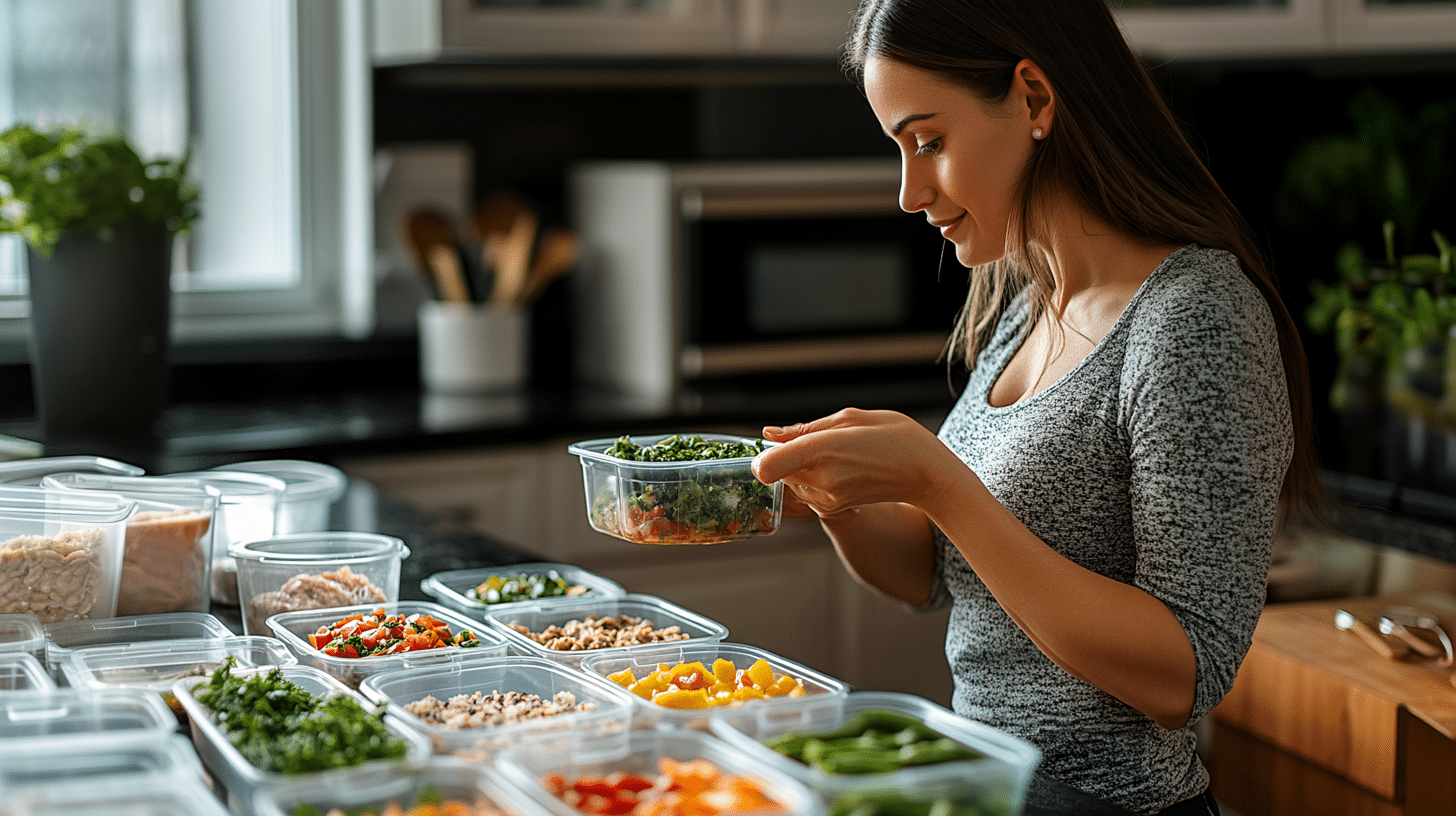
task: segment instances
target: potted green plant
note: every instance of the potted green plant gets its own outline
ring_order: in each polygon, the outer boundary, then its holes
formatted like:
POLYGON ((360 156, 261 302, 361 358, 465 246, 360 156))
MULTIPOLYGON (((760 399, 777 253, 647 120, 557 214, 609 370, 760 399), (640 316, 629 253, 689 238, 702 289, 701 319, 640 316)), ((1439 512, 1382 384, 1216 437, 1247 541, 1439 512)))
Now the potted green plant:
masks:
POLYGON ((36 406, 47 440, 147 434, 165 406, 170 357, 171 267, 173 236, 188 229, 198 216, 198 189, 187 179, 187 158, 143 160, 126 137, 65 126, 46 131, 20 123, 0 134, 0 233, 17 233, 27 242, 31 316, 30 351, 36 406))
POLYGON ((1370 408, 1375 400, 1404 419, 1412 419, 1443 430, 1456 430, 1456 273, 1453 269, 1453 246, 1440 231, 1431 230, 1434 253, 1396 255, 1396 223, 1387 220, 1383 226, 1385 253, 1383 259, 1369 259, 1358 241, 1349 241, 1338 250, 1335 261, 1338 280, 1332 284, 1316 280, 1311 283, 1312 301, 1306 312, 1306 324, 1318 334, 1332 334, 1337 355, 1337 366, 1329 404, 1338 412, 1370 408))

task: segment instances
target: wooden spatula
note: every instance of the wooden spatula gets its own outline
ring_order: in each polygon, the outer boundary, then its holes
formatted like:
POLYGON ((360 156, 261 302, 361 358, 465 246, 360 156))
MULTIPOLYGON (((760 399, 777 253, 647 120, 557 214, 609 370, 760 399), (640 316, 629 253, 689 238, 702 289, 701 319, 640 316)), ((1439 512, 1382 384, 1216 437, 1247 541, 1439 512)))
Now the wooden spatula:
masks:
POLYGON ((472 299, 460 257, 460 250, 455 231, 448 218, 439 212, 428 210, 417 210, 407 215, 404 227, 406 242, 419 269, 432 281, 438 298, 450 302, 469 303, 472 299))

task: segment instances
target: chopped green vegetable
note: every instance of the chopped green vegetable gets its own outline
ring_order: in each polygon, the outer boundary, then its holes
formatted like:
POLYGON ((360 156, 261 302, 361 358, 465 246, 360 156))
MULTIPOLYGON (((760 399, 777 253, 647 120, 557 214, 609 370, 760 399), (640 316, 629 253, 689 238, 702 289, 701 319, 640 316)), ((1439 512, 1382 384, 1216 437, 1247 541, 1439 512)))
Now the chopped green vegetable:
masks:
POLYGON ((857 712, 835 729, 818 732, 790 732, 766 741, 766 745, 784 755, 827 773, 838 774, 867 774, 888 772, 914 766, 980 759, 981 754, 930 728, 915 718, 890 710, 866 709, 857 712))
POLYGON ((484 582, 467 590, 465 594, 469 598, 484 604, 492 604, 535 599, 545 597, 558 597, 584 595, 590 591, 587 587, 569 583, 553 569, 543 573, 523 573, 489 576, 484 582))
POLYGON ((404 757, 407 743, 382 725, 383 707, 372 714, 347 694, 319 698, 284 677, 280 668, 244 679, 230 673, 236 659, 229 657, 194 694, 198 702, 210 708, 214 721, 243 756, 263 770, 291 774, 354 766, 372 760, 404 757))
POLYGON ((648 446, 640 446, 632 442, 628 436, 620 436, 613 445, 604 452, 607 456, 630 461, 655 462, 706 461, 713 460, 752 457, 765 450, 762 440, 756 440, 754 444, 735 442, 708 442, 700 436, 681 436, 673 435, 648 446))

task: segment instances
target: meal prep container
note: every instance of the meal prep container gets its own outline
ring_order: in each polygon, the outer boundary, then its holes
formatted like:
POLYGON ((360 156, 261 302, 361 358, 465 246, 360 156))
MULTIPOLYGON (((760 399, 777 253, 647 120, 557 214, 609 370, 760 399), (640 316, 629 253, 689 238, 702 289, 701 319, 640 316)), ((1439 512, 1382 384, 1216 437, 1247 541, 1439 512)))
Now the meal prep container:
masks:
POLYGON ((892 790, 923 801, 945 796, 957 802, 998 805, 1010 813, 1019 813, 1029 781, 1041 757, 1039 749, 1022 739, 960 716, 923 698, 908 694, 888 692, 854 692, 845 697, 841 713, 832 717, 828 711, 817 712, 812 721, 787 727, 777 722, 747 722, 726 718, 712 721, 710 731, 737 751, 763 761, 809 786, 827 799, 874 790, 892 790), (861 710, 883 709, 914 717, 932 729, 984 755, 980 759, 911 767, 887 773, 852 775, 826 773, 781 754, 765 745, 763 741, 790 731, 811 732, 833 729, 861 710))
POLYGON ((352 591, 327 591, 324 606, 348 606, 356 604, 396 602, 398 598, 401 563, 411 552, 399 538, 374 533, 352 532, 290 533, 229 546, 229 553, 237 559, 237 585, 245 634, 270 634, 265 620, 274 614, 319 608, 320 593, 290 590, 275 596, 295 577, 339 573, 345 567, 355 576, 352 591), (361 578, 377 590, 377 597, 362 597, 367 589, 357 584, 361 578))
POLYGON ((76 787, 93 787, 104 784, 103 777, 124 781, 137 777, 145 777, 150 785, 162 786, 201 781, 204 769, 189 738, 173 732, 161 746, 135 746, 107 752, 79 753, 68 754, 63 762, 58 762, 56 756, 43 754, 17 754, 8 758, 0 767, 0 790, 41 787, 53 788, 76 787))
POLYGON ((333 503, 343 496, 347 486, 347 478, 341 470, 324 464, 302 460, 262 460, 235 463, 216 467, 214 471, 255 473, 280 479, 286 484, 280 501, 274 532, 280 534, 323 531, 329 529, 330 510, 333 503))
MULTIPOLYGON (((766 486, 757 481, 750 468, 753 457, 681 462, 635 462, 605 455, 617 438, 602 438, 570 444, 567 451, 578 456, 582 466, 588 520, 595 530, 634 543, 657 545, 716 544, 774 533, 781 522, 783 483, 766 486), (672 505, 675 520, 686 519, 708 521, 724 517, 724 507, 739 504, 739 492, 743 489, 765 490, 770 494, 757 502, 756 512, 732 529, 707 527, 693 523, 691 531, 668 524, 666 518, 652 518, 652 508, 672 505), (633 507, 633 498, 642 498, 647 507, 633 507)), ((632 443, 646 447, 672 436, 697 436, 709 442, 763 443, 757 438, 705 433, 701 434, 667 434, 628 437, 632 443)))
POLYGON ((465 753, 488 756, 513 747, 547 741, 562 741, 572 744, 590 743, 621 752, 630 731, 634 703, 624 690, 602 679, 546 659, 510 655, 433 668, 414 668, 374 674, 363 681, 359 691, 372 701, 390 704, 390 710, 412 727, 428 735, 439 753, 465 753), (442 702, 457 695, 470 695, 478 691, 487 697, 494 692, 515 692, 535 695, 548 702, 559 692, 571 692, 577 704, 592 703, 592 711, 565 713, 508 724, 476 728, 452 728, 428 722, 406 710, 405 706, 431 695, 442 702))
POLYGON ((92 621, 71 621, 46 625, 46 662, 48 670, 58 679, 62 678, 62 666, 73 651, 81 647, 141 643, 157 641, 218 639, 234 637, 234 633, 219 619, 210 614, 186 612, 136 616, 92 621))
POLYGON ((655 630, 677 625, 689 638, 682 642, 718 642, 727 638, 728 630, 724 625, 655 596, 630 593, 617 598, 568 598, 516 603, 483 611, 487 621, 502 635, 513 653, 548 658, 577 668, 588 654, 624 654, 665 645, 657 643, 589 650, 565 651, 553 650, 512 629, 510 624, 520 624, 533 633, 540 633, 552 625, 561 625, 573 620, 583 620, 589 615, 604 617, 623 615, 649 620, 655 630))
POLYGON ((109 494, 86 495, 34 486, 0 485, 0 613, 33 613, 42 624, 85 618, 108 618, 114 616, 121 570, 125 523, 135 508, 133 503, 109 494))
POLYGON ((9 695, 0 709, 0 767, 21 757, 48 758, 56 768, 72 763, 77 756, 117 752, 133 749, 162 751, 176 728, 176 720, 157 695, 122 689, 88 690, 60 689, 44 693, 9 695))
POLYGON ((30 653, 16 651, 14 652, 0 652, 0 700, 9 692, 55 691, 56 687, 45 667, 30 653))
POLYGON ((205 526, 195 514, 189 519, 173 522, 132 518, 127 525, 117 615, 128 615, 209 611, 211 566, 221 492, 202 481, 167 477, 128 476, 69 472, 45 476, 42 486, 56 489, 112 493, 137 503, 137 511, 172 512, 183 510, 207 516, 205 526))
POLYGON ((255 796, 253 810, 256 816, 295 816, 295 808, 305 806, 314 808, 319 815, 336 808, 352 813, 367 812, 377 814, 392 803, 406 810, 420 801, 421 794, 437 795, 444 800, 466 802, 482 814, 500 812, 514 816, 547 816, 548 812, 509 787, 495 771, 478 763, 446 757, 432 757, 419 774, 402 777, 380 775, 375 778, 350 780, 345 784, 336 779, 326 779, 297 784, 290 783, 275 789, 261 789, 255 796))
POLYGON ((280 505, 287 486, 282 479, 261 474, 212 470, 177 473, 162 477, 203 483, 219 490, 219 505, 214 527, 213 559, 211 579, 211 599, 217 602, 238 606, 237 564, 228 551, 231 546, 238 543, 266 539, 275 534, 280 505))
POLYGON ((435 667, 504 655, 508 648, 499 632, 480 621, 467 618, 440 605, 426 602, 396 601, 284 613, 267 618, 267 625, 303 665, 314 667, 352 688, 357 688, 364 679, 378 673, 411 667, 435 667), (478 637, 479 645, 469 648, 449 646, 393 654, 354 658, 329 656, 309 643, 307 635, 351 615, 372 612, 381 609, 390 614, 414 615, 422 613, 431 615, 447 624, 453 634, 467 629, 478 637))
MULTIPOLYGON (((173 691, 188 715, 193 743, 204 765, 226 789, 238 813, 249 813, 256 793, 261 789, 282 787, 285 783, 310 784, 328 784, 333 781, 345 786, 354 784, 352 780, 413 774, 431 755, 430 743, 425 736, 404 725, 393 715, 386 714, 382 721, 388 729, 405 740, 408 746, 405 756, 398 759, 369 761, 353 767, 300 774, 287 774, 261 769, 245 758, 212 719, 210 709, 199 702, 193 694, 194 686, 208 682, 207 678, 187 678, 176 682, 173 691)), ((374 708, 369 701, 321 671, 309 666, 293 665, 279 668, 283 678, 299 686, 312 695, 331 697, 340 694, 352 696, 368 709, 374 708)), ((241 678, 267 673, 274 669, 260 667, 248 669, 234 669, 232 674, 241 678)))
POLYGON ((582 816, 579 812, 550 793, 541 782, 550 774, 561 774, 570 780, 584 775, 602 777, 614 772, 635 773, 650 779, 658 775, 660 758, 667 757, 683 762, 701 758, 708 760, 725 773, 747 776, 757 782, 768 796, 784 805, 782 816, 822 816, 825 806, 813 792, 796 779, 703 733, 695 731, 634 731, 624 754, 617 756, 580 755, 574 751, 546 747, 526 746, 501 753, 496 758, 496 767, 507 781, 556 816, 582 816))
POLYGON ((160 787, 152 777, 117 777, 83 785, 31 787, 9 792, 7 796, 12 799, 13 813, 33 816, 141 816, 233 816, 200 779, 170 779, 160 787))
POLYGON ((690 640, 653 646, 623 654, 589 654, 581 663, 581 670, 617 685, 606 676, 629 668, 638 679, 651 673, 662 663, 670 665, 700 661, 710 670, 717 659, 731 660, 739 670, 747 669, 758 659, 766 660, 777 676, 788 675, 800 681, 807 693, 798 697, 776 697, 747 701, 737 705, 692 710, 669 708, 628 692, 636 707, 635 721, 659 728, 692 728, 707 730, 709 721, 715 718, 730 718, 741 722, 741 729, 756 734, 771 727, 787 730, 838 717, 849 688, 846 683, 776 654, 748 645, 724 642, 696 643, 690 640))
MULTIPOLYGON (((543 575, 553 571, 570 584, 588 587, 588 592, 575 597, 620 597, 626 593, 623 587, 612 580, 572 565, 547 562, 535 562, 505 565, 498 567, 458 570, 437 573, 426 578, 421 583, 421 590, 447 607, 475 617, 480 617, 483 610, 500 607, 521 601, 510 601, 488 604, 471 598, 467 592, 493 576, 543 575)), ((541 598, 529 600, 554 600, 559 598, 541 598)))
POLYGON ((46 637, 45 630, 40 622, 32 613, 0 614, 0 654, 15 652, 30 654, 43 664, 45 659, 46 637))
POLYGON ((144 472, 143 468, 103 457, 79 455, 38 458, 0 462, 0 484, 39 486, 47 475, 68 472, 80 472, 126 476, 141 476, 144 472))
POLYGON ((245 668, 294 664, 298 661, 285 646, 275 638, 260 636, 239 636, 202 640, 177 640, 83 647, 73 650, 61 666, 62 677, 68 686, 79 688, 124 688, 157 693, 185 725, 185 713, 173 694, 174 682, 184 677, 210 675, 228 657, 234 658, 237 666, 245 668))

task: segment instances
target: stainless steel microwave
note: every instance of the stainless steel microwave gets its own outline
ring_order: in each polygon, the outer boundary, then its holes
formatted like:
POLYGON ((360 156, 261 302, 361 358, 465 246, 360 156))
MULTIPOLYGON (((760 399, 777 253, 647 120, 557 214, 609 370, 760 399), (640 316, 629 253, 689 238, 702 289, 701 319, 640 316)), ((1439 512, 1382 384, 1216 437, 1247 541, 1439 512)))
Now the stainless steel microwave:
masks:
POLYGON ((577 378, 589 384, 653 400, 670 401, 695 383, 754 374, 935 363, 965 292, 965 271, 922 216, 904 213, 898 207, 899 165, 894 159, 830 159, 806 161, 681 163, 615 161, 586 164, 572 170, 570 192, 574 220, 583 238, 584 255, 574 287, 577 378))

